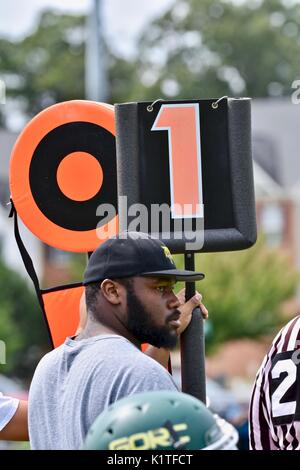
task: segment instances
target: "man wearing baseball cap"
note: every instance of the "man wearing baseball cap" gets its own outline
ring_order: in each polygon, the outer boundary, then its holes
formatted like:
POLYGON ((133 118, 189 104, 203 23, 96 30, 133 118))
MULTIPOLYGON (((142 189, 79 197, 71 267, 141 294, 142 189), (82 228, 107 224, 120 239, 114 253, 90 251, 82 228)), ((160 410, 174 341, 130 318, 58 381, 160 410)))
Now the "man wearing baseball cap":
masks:
MULTIPOLYGON (((84 276, 84 281, 88 316, 85 328, 77 337, 67 339, 63 345, 46 355, 38 365, 31 385, 29 397, 29 430, 32 449, 79 449, 92 423, 101 412, 114 402, 126 396, 148 391, 161 390, 178 390, 172 377, 163 366, 141 351, 141 343, 150 343, 153 347, 171 349, 175 347, 181 326, 180 318, 182 307, 173 290, 176 280, 191 281, 203 279, 205 275, 196 272, 177 269, 168 248, 160 241, 142 233, 126 232, 108 240, 96 249, 90 258, 84 276)), ((190 314, 195 306, 200 306, 205 316, 207 312, 199 294, 190 305, 190 314)))

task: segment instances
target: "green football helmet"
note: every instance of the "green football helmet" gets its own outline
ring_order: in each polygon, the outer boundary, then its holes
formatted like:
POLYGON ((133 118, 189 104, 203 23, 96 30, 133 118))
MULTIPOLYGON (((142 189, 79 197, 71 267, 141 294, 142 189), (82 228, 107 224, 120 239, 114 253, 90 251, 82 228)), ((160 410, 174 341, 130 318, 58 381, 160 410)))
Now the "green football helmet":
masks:
POLYGON ((156 391, 133 395, 122 399, 118 401, 100 414, 91 427, 84 443, 83 449, 104 450, 219 450, 235 450, 239 435, 232 425, 215 415, 201 402, 197 399, 184 393, 169 391, 156 391))

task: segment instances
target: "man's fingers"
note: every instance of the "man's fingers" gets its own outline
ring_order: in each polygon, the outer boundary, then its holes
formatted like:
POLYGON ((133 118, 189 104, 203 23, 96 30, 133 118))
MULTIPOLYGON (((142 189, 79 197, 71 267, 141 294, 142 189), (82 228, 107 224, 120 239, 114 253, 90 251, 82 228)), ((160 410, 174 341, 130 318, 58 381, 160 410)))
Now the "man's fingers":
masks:
POLYGON ((180 309, 185 311, 186 312, 192 312, 196 307, 200 307, 202 313, 205 318, 208 316, 208 311, 205 306, 202 302, 202 296, 201 294, 197 292, 197 293, 180 307, 180 309))
POLYGON ((209 317, 209 314, 207 309, 204 304, 201 303, 200 306, 200 308, 202 315, 203 318, 206 319, 209 317))
MULTIPOLYGON (((178 299, 179 300, 181 305, 185 304, 186 303, 185 296, 185 288, 183 288, 176 294, 178 299)), ((190 300, 194 299, 192 300, 194 301, 196 306, 198 306, 200 301, 202 300, 202 296, 197 290, 195 294, 190 300)))
POLYGON ((193 297, 183 304, 177 309, 181 312, 180 319, 181 326, 178 328, 177 333, 179 335, 185 330, 190 322, 192 315, 193 310, 197 307, 199 307, 201 311, 203 319, 207 319, 208 317, 208 312, 206 308, 202 302, 202 296, 201 294, 197 292, 193 297))
POLYGON ((200 305, 202 301, 202 295, 197 291, 196 293, 191 299, 194 303, 196 306, 200 306, 200 305))
POLYGON ((202 302, 202 296, 201 294, 197 292, 194 296, 185 303, 183 307, 180 307, 181 311, 185 313, 187 315, 191 313, 195 309, 193 308, 199 307, 201 311, 203 318, 206 319, 208 318, 208 311, 204 304, 202 302))

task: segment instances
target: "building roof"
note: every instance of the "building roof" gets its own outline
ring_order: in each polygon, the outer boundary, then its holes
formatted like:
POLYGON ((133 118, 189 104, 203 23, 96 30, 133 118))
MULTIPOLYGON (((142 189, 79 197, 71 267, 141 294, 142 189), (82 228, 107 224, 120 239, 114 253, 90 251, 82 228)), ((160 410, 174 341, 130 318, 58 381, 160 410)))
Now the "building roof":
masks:
POLYGON ((300 152, 298 134, 299 136, 300 116, 300 106, 292 103, 291 98, 269 99, 257 99, 252 101, 252 123, 253 145, 253 156, 255 160, 270 177, 282 187, 287 190, 291 190, 300 183, 300 152))

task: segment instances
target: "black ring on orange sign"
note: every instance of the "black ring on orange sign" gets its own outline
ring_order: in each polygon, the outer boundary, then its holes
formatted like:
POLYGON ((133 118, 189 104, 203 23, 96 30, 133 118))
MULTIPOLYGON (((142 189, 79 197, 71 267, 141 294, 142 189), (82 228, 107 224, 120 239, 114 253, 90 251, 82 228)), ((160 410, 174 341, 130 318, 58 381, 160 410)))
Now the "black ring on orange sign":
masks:
POLYGON ((116 161, 110 156, 115 153, 115 137, 105 129, 95 124, 83 122, 73 122, 57 127, 44 137, 35 150, 31 161, 29 174, 31 191, 36 203, 43 214, 54 223, 66 229, 79 231, 92 230, 101 220, 96 214, 96 209, 102 200, 109 203, 116 207, 117 201, 116 161), (86 152, 94 156, 99 162, 105 176, 101 187, 95 196, 85 201, 75 201, 63 194, 57 182, 57 168, 66 155, 78 151, 86 152), (51 154, 51 158, 47 158, 47 153, 51 154))
MULTIPOLYGON (((48 244, 63 250, 85 252, 94 250, 100 243, 96 229, 97 224, 101 226, 101 219, 96 214, 97 207, 104 202, 117 207, 117 191, 115 145, 114 111, 112 106, 104 104, 85 101, 71 101, 52 106, 38 114, 25 128, 21 134, 13 150, 10 171, 10 184, 12 196, 16 209, 24 223, 35 235, 48 244), (57 181, 57 168, 64 158, 74 152, 85 152, 97 160, 103 171, 103 183, 95 195, 86 200, 74 200, 63 193, 57 181)), ((106 224, 101 229, 112 234, 117 232, 117 216, 105 220, 106 224)), ((90 183, 87 181, 82 181, 82 185, 90 183)))

